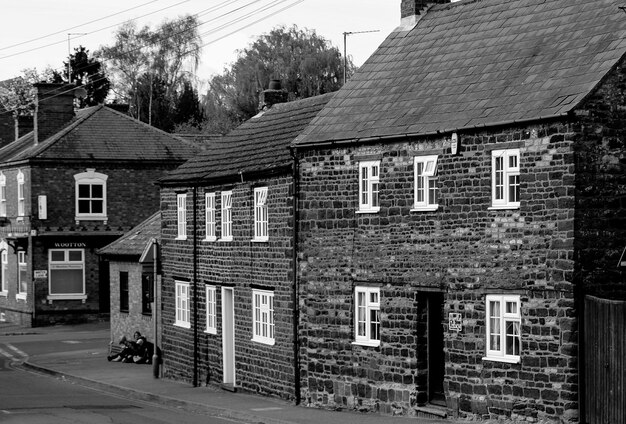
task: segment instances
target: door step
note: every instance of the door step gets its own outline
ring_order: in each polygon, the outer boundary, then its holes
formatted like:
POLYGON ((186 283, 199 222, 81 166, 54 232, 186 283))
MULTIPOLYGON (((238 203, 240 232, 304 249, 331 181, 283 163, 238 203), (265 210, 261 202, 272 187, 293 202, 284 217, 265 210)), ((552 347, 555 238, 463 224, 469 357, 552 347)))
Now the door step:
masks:
POLYGON ((234 393, 237 392, 237 387, 230 383, 222 383, 221 386, 222 389, 225 390, 229 391, 234 393))
POLYGON ((434 405, 426 405, 424 406, 419 406, 415 408, 416 413, 418 418, 436 418, 443 419, 447 418, 447 412, 445 408, 434 405))

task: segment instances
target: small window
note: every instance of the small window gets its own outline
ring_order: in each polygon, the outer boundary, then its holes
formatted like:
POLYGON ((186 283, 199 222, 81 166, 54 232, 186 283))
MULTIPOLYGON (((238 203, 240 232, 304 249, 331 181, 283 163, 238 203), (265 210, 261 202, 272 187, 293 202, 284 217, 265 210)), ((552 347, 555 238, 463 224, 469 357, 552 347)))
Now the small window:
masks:
POLYGON ((185 328, 191 328, 190 318, 189 297, 189 283, 183 282, 175 282, 175 301, 176 309, 175 320, 174 325, 185 328))
POLYGON ((6 217, 7 215, 7 208, 6 185, 6 176, 2 173, 0 171, 0 216, 2 217, 6 217))
POLYGON ((521 349, 521 323, 520 296, 504 295, 486 295, 486 356, 484 359, 506 362, 511 362, 516 363, 520 361, 521 349))
POLYGON ((75 182, 76 198, 76 220, 102 220, 106 221, 107 217, 106 185, 108 176, 104 174, 95 172, 95 169, 87 169, 87 172, 74 175, 75 182))
POLYGON ((221 228, 221 240, 226 241, 231 241, 233 236, 232 229, 232 191, 228 191, 221 194, 221 203, 222 201, 221 210, 222 217, 221 228))
POLYGON ((119 273, 120 301, 120 312, 125 312, 125 313, 129 312, 129 275, 127 271, 123 271, 119 273))
POLYGON ((187 208, 186 204, 187 196, 186 194, 178 194, 177 197, 177 239, 181 240, 185 240, 187 237, 187 208))
POLYGON ((438 209, 437 188, 437 162, 438 156, 425 156, 421 157, 415 157, 414 162, 414 210, 419 210, 432 211, 438 209))
POLYGON ((359 163, 359 212, 378 212, 380 208, 379 199, 379 181, 380 161, 367 161, 359 163))
POLYGON ((512 209, 519 208, 520 204, 520 153, 519 149, 510 149, 506 150, 496 150, 492 151, 492 208, 497 209, 512 209))
POLYGON ((154 274, 150 272, 143 272, 142 275, 142 314, 147 315, 152 315, 152 304, 154 301, 154 274))
POLYGON ((254 240, 259 241, 268 241, 268 208, 267 201, 268 187, 263 187, 261 188, 256 188, 254 191, 254 240))
POLYGON ((8 269, 8 253, 6 243, 2 242, 3 245, 0 254, 1 273, 0 278, 0 293, 4 295, 8 293, 7 273, 8 269))
POLYGON ((205 240, 210 241, 216 241, 216 214, 215 193, 205 193, 205 216, 206 236, 205 240))
POLYGON ((252 340, 261 343, 271 345, 275 345, 274 332, 274 291, 258 290, 252 290, 253 302, 253 336, 252 340))
POLYGON ((20 169, 17 175, 17 191, 18 195, 17 198, 18 214, 17 212, 18 217, 25 217, 25 179, 24 175, 20 169))
POLYGON ((206 332, 210 334, 217 334, 217 313, 216 304, 217 306, 216 297, 216 287, 207 285, 205 287, 206 311, 206 332))
POLYGON ((380 330, 381 326, 380 317, 380 289, 376 287, 355 287, 355 344, 370 346, 380 346, 380 330))

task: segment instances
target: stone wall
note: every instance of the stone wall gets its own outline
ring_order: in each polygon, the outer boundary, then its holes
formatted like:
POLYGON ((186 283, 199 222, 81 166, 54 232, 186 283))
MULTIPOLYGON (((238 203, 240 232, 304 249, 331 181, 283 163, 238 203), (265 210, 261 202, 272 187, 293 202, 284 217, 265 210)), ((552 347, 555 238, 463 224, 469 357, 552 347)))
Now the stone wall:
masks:
POLYGON ((163 348, 165 377, 193 382, 193 355, 194 349, 193 324, 193 305, 197 304, 198 346, 198 383, 220 385, 223 380, 222 341, 222 288, 232 288, 234 292, 235 338, 235 385, 242 390, 288 399, 295 398, 293 338, 292 267, 292 196, 290 178, 280 177, 252 183, 239 183, 226 186, 202 187, 197 190, 197 280, 197 298, 191 297, 192 328, 187 329, 175 326, 175 280, 189 282, 192 294, 194 289, 193 258, 193 189, 182 188, 187 194, 187 240, 175 240, 177 232, 176 196, 179 189, 162 189, 163 249, 163 348), (274 290, 275 345, 267 345, 252 341, 252 288, 274 290), (217 237, 220 238, 221 208, 221 191, 232 189, 233 241, 205 241, 205 192, 216 192, 217 237), (268 186, 269 242, 253 242, 253 187, 268 186), (216 286, 217 302, 217 334, 206 333, 205 285, 216 286))
POLYGON ((504 417, 555 420, 577 416, 576 324, 573 295, 574 205, 575 178, 572 148, 577 135, 571 125, 556 123, 459 135, 459 154, 451 154, 449 139, 437 138, 374 144, 301 152, 301 171, 299 264, 302 341, 302 396, 311 406, 376 411, 388 414, 416 415, 416 407, 427 402, 428 359, 423 346, 428 340, 423 306, 430 291, 444 292, 443 319, 445 367, 444 388, 449 413, 467 417, 504 417), (519 294, 522 308, 522 362, 515 364, 485 360, 485 298, 487 294, 519 294), (491 149, 519 148, 521 152, 521 208, 509 210, 491 210, 491 149), (379 348, 354 345, 354 286, 376 284, 381 288, 381 344, 379 348), (413 212, 413 156, 420 154, 438 154, 439 209, 433 212, 413 212), (358 161, 380 157, 380 212, 358 214, 358 161), (449 312, 462 314, 462 328, 459 332, 448 329, 449 312))

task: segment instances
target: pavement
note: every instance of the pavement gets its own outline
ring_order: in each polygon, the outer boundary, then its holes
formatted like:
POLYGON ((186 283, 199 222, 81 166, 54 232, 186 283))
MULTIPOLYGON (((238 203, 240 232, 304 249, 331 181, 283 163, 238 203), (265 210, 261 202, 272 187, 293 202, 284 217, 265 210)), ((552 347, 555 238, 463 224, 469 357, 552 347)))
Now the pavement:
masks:
POLYGON ((449 419, 440 419, 381 415, 373 413, 361 413, 350 411, 333 411, 296 405, 279 399, 261 396, 240 391, 232 392, 213 386, 192 387, 189 383, 154 377, 152 365, 141 365, 107 361, 106 357, 109 353, 109 323, 101 323, 71 326, 61 326, 25 329, 0 322, 0 335, 15 335, 38 334, 53 332, 89 331, 96 337, 102 337, 102 346, 93 349, 73 350, 30 356, 22 363, 13 363, 13 367, 54 376, 70 383, 88 387, 128 399, 156 403, 169 408, 177 408, 207 415, 246 423, 263 424, 331 424, 335 423, 348 424, 447 424, 455 422, 449 419))

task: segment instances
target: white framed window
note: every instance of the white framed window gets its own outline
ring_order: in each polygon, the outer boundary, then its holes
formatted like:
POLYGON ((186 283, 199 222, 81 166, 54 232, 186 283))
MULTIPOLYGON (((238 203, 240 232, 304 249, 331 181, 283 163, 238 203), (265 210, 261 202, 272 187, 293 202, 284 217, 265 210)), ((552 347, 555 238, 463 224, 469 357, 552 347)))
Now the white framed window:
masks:
POLYGON ((519 295, 486 295, 486 355, 484 359, 499 361, 516 363, 520 361, 521 347, 521 304, 519 295))
POLYGON ((272 291, 252 289, 253 305, 253 336, 252 340, 261 343, 271 345, 275 345, 274 332, 274 292, 272 291))
POLYGON ((83 249, 49 249, 49 292, 48 299, 86 299, 84 269, 85 265, 83 249))
POLYGON ((205 222, 206 232, 205 241, 216 241, 216 212, 215 193, 205 193, 205 222))
POLYGON ((17 177, 17 210, 18 208, 17 215, 19 217, 25 217, 25 177, 21 170, 18 170, 17 177))
POLYGON ((233 236, 232 231, 232 191, 227 191, 221 193, 221 240, 226 241, 231 241, 233 236))
POLYGON ((177 194, 177 235, 176 239, 183 240, 187 239, 187 194, 177 194))
POLYGON ((4 173, 0 172, 0 216, 2 217, 6 217, 7 215, 7 207, 6 184, 6 177, 4 173))
POLYGON ((268 207, 267 203, 268 187, 254 188, 254 241, 268 241, 268 207))
POLYGON ((17 298, 26 300, 27 295, 28 284, 27 271, 27 266, 26 251, 17 251, 18 265, 18 287, 17 298))
POLYGON ((520 153, 519 149, 506 149, 504 150, 496 150, 492 151, 492 209, 515 209, 520 207, 520 153))
POLYGON ((359 163, 359 212, 378 212, 380 208, 379 199, 379 183, 380 161, 365 161, 359 163))
POLYGON ((107 220, 107 182, 108 176, 104 174, 96 172, 94 168, 88 168, 86 172, 74 175, 75 183, 75 200, 76 220, 107 220))
POLYGON ((175 320, 174 325, 185 328, 191 328, 190 317, 189 292, 189 283, 185 282, 175 281, 175 303, 176 307, 175 312, 175 320))
POLYGON ((380 330, 381 326, 380 315, 380 289, 377 287, 355 287, 355 339, 354 344, 369 346, 380 346, 380 330))
POLYGON ((438 208, 437 191, 437 165, 438 155, 432 155, 430 156, 416 156, 414 159, 414 210, 429 211, 433 211, 438 208))
POLYGON ((8 296, 8 282, 7 278, 8 264, 8 252, 6 242, 1 242, 0 245, 0 261, 0 273, 1 271, 0 280, 0 295, 4 296, 8 296))
POLYGON ((216 304, 217 306, 216 297, 216 286, 205 285, 206 316, 206 327, 205 332, 211 334, 217 334, 217 313, 216 304))

